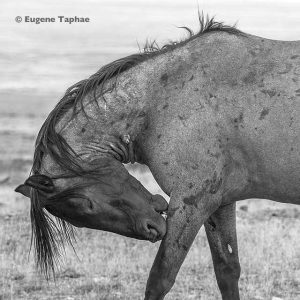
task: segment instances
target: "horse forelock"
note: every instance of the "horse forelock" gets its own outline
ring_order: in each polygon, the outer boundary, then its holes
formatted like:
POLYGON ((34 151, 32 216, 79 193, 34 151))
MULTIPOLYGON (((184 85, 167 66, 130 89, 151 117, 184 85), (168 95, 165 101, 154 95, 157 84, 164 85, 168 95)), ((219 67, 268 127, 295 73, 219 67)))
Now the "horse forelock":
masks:
MULTIPOLYGON (((60 204, 69 199, 83 199, 89 201, 91 200, 82 192, 82 189, 94 184, 99 183, 99 177, 94 176, 94 179, 87 182, 75 184, 48 197, 41 195, 37 189, 32 188, 30 197, 31 199, 31 210, 30 214, 31 218, 32 234, 31 242, 34 246, 37 265, 40 270, 44 273, 46 278, 49 279, 51 274, 55 275, 55 266, 59 263, 61 255, 65 247, 65 244, 70 244, 74 250, 73 243, 76 241, 74 233, 74 229, 72 225, 63 219, 64 215, 56 216, 61 214, 60 209, 60 204), (54 217, 50 215, 57 215, 54 217)), ((65 175, 64 177, 72 176, 70 175, 65 175)))
POLYGON ((52 274, 55 275, 55 266, 59 261, 60 256, 66 242, 73 247, 73 242, 75 239, 73 228, 70 224, 61 219, 56 218, 56 221, 46 212, 39 198, 39 193, 36 189, 31 189, 31 209, 30 213, 31 219, 32 233, 31 244, 34 244, 37 265, 48 280, 52 274))
POLYGON ((51 143, 45 144, 41 141, 39 152, 35 152, 34 164, 32 170, 32 174, 39 174, 42 163, 43 156, 48 153, 54 161, 58 163, 61 168, 65 172, 58 175, 51 176, 51 180, 60 179, 70 179, 71 186, 45 199, 36 189, 32 188, 30 197, 31 199, 31 211, 32 241, 35 251, 37 265, 48 280, 51 274, 55 275, 55 266, 58 262, 66 243, 70 245, 74 248, 72 242, 75 241, 73 227, 70 223, 58 217, 53 217, 48 213, 55 209, 59 211, 59 204, 72 198, 80 198, 90 200, 79 191, 84 187, 92 185, 101 181, 101 177, 112 171, 109 166, 102 166, 99 168, 85 168, 76 160, 76 156, 71 154, 72 153, 65 141, 58 135, 57 136, 61 144, 57 147, 51 143), (80 177, 88 179, 85 183, 75 184, 72 178, 80 177))

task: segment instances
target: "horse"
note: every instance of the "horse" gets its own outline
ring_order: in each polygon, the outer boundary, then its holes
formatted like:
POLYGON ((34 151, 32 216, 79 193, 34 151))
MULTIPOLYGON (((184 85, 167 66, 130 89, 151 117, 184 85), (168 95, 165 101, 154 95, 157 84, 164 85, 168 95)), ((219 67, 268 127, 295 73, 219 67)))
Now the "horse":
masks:
POLYGON ((50 114, 41 128, 37 138, 32 169, 29 178, 15 190, 31 199, 31 218, 37 263, 47 276, 54 268, 64 242, 73 242, 73 226, 109 231, 129 237, 161 243, 148 278, 144 300, 162 300, 173 286, 178 272, 200 227, 204 224, 212 256, 217 281, 223 300, 238 300, 240 269, 236 232, 235 201, 251 198, 262 198, 287 203, 300 204, 300 83, 300 41, 277 41, 251 35, 199 14, 200 30, 196 33, 185 27, 189 34, 185 40, 170 43, 160 48, 154 43, 148 43, 142 52, 115 61, 103 67, 90 77, 71 86, 50 114), (162 196, 152 194, 124 168, 125 163, 138 163, 147 165, 163 191, 170 196, 169 205, 162 196), (52 214, 59 222, 53 222, 52 214))

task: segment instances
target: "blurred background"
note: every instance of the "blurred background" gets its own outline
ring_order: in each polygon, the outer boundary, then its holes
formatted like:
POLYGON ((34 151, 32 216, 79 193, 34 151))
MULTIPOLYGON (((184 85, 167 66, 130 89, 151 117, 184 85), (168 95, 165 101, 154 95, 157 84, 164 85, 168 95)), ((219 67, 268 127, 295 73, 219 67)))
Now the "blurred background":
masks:
MULTIPOLYGON (((149 0, 145 1, 131 0, 61 0, 1 0, 0 5, 0 205, 0 299, 142 299, 146 278, 158 246, 113 235, 84 229, 78 230, 77 258, 68 248, 66 261, 59 269, 59 281, 47 284, 35 270, 32 255, 28 256, 30 241, 29 202, 13 192, 14 187, 24 181, 28 174, 32 160, 35 137, 43 121, 67 88, 79 80, 89 77, 103 65, 119 58, 139 51, 138 45, 143 46, 147 38, 162 45, 170 40, 179 40, 185 37, 185 32, 177 27, 188 26, 196 32, 199 27, 197 13, 198 9, 229 25, 237 24, 238 28, 248 33, 275 40, 300 40, 300 2, 296 0, 222 0, 149 0), (24 22, 25 16, 36 17, 89 17, 90 23, 45 23, 37 24, 24 22), (16 16, 24 18, 21 24, 15 21, 16 16)), ((242 266, 241 291, 243 299, 295 299, 300 296, 300 280, 299 211, 295 206, 279 204, 264 200, 248 200, 238 204, 238 228, 242 266)), ((208 246, 201 230, 179 275, 178 283, 168 299, 220 299, 213 273, 208 246)), ((146 168, 135 167, 130 170, 152 193, 163 193, 146 168)))

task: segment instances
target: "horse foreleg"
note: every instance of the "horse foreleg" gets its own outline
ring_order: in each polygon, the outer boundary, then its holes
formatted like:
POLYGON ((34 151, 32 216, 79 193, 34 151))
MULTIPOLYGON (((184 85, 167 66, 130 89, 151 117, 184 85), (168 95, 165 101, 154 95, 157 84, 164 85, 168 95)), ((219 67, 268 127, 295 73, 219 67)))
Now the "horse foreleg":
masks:
POLYGON ((200 228, 207 219, 220 205, 219 197, 215 195, 210 194, 205 191, 201 191, 196 195, 191 196, 175 195, 172 193, 168 210, 167 227, 167 232, 161 244, 150 273, 146 290, 145 299, 150 300, 161 300, 167 294, 174 284, 177 274, 184 260, 195 237, 200 228))
POLYGON ((222 295, 222 300, 240 300, 239 295, 238 282, 240 274, 240 267, 238 255, 238 251, 236 231, 236 218, 235 203, 233 203, 228 205, 218 208, 205 223, 205 228, 212 255, 213 263, 218 285, 222 295))

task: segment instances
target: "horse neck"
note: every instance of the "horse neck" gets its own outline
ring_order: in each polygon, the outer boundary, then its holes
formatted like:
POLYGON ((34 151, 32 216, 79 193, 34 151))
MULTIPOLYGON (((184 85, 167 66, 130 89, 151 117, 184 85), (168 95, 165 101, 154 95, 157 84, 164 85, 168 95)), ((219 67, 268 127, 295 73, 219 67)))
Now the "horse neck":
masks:
POLYGON ((133 139, 143 131, 146 125, 147 113, 152 105, 146 95, 146 87, 144 75, 141 70, 133 68, 118 78, 115 78, 115 88, 111 91, 98 98, 98 105, 102 111, 101 116, 102 121, 100 126, 104 126, 107 134, 110 135, 122 135, 129 134, 133 139))
POLYGON ((147 99, 144 95, 144 91, 139 84, 137 80, 142 78, 135 73, 135 76, 120 76, 120 78, 114 78, 104 86, 101 91, 99 87, 96 93, 92 91, 86 95, 82 101, 83 110, 81 104, 78 104, 77 112, 74 116, 72 108, 64 115, 55 127, 56 132, 60 134, 77 154, 84 157, 96 156, 98 152, 100 153, 106 142, 117 142, 125 135, 130 135, 132 141, 143 131, 146 124, 146 118, 148 106, 147 99), (104 93, 103 92, 112 82, 115 87, 104 93))
MULTIPOLYGON (((128 133, 134 139, 145 131, 150 123, 155 119, 155 114, 161 114, 165 99, 169 98, 172 103, 182 107, 188 99, 184 93, 196 86, 195 77, 198 86, 203 85, 205 74, 204 66, 207 61, 216 61, 216 55, 223 55, 225 43, 227 48, 226 53, 230 58, 237 53, 237 41, 239 37, 225 33, 213 33, 193 40, 171 51, 156 56, 141 63, 122 73, 116 78, 112 78, 107 84, 115 83, 115 87, 104 94, 98 88, 96 92, 97 98, 97 104, 91 100, 93 96, 93 91, 86 96, 84 100, 85 112, 81 111, 63 130, 63 134, 74 148, 80 147, 93 140, 94 143, 100 144, 109 137, 117 138, 128 133), (235 44, 235 49, 232 49, 231 44, 235 44)), ((221 72, 219 68, 214 71, 217 75, 221 72)))

